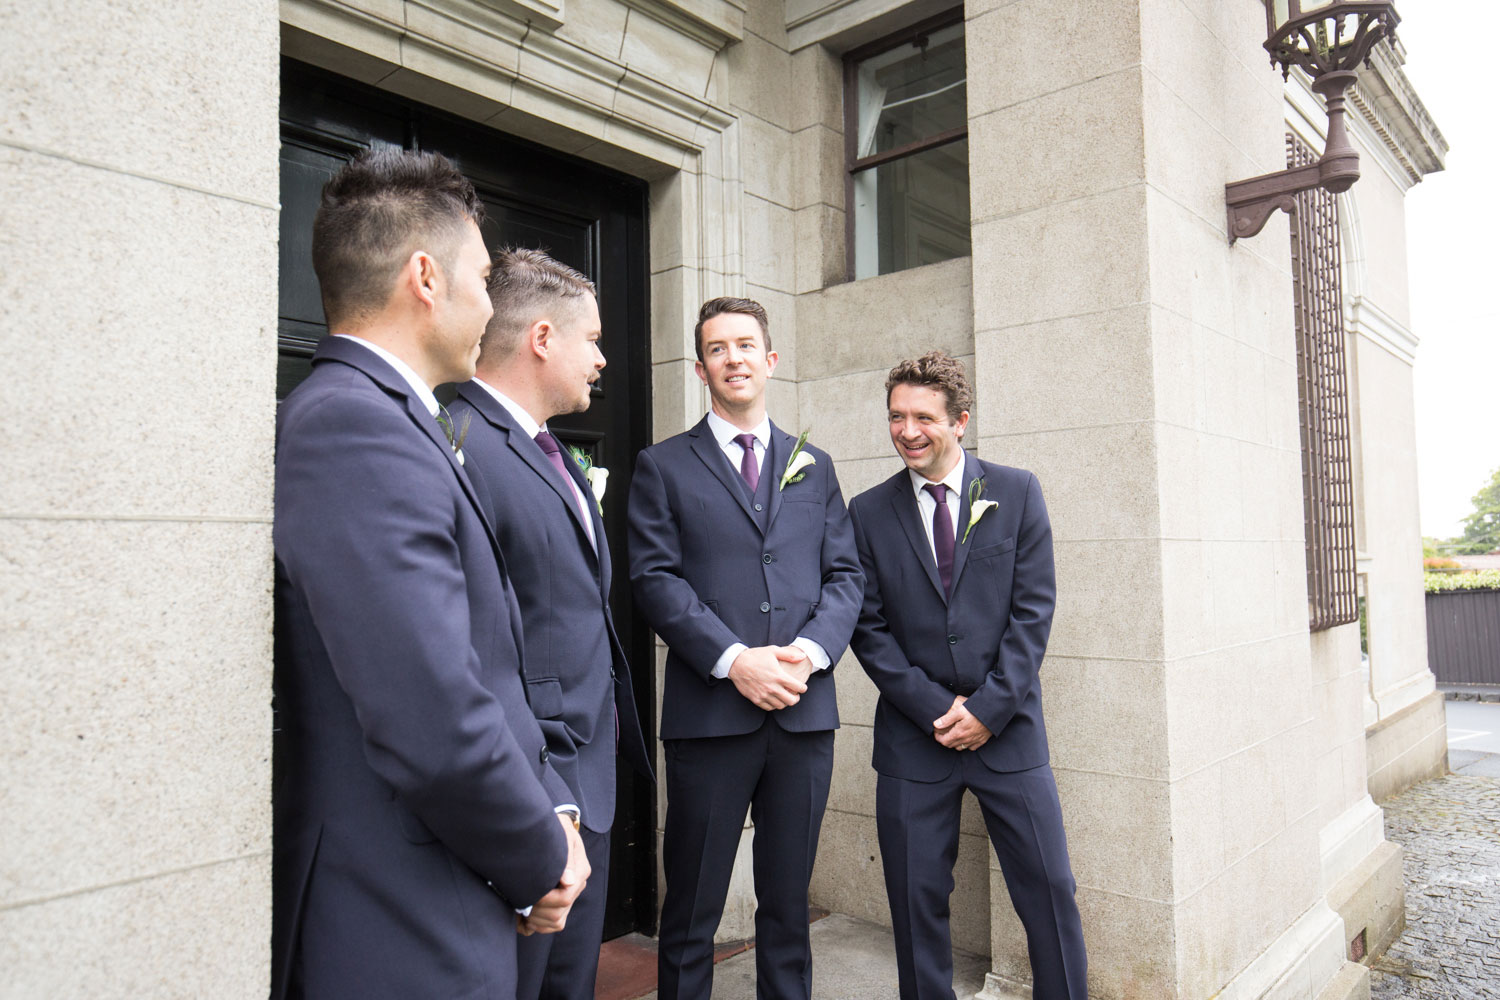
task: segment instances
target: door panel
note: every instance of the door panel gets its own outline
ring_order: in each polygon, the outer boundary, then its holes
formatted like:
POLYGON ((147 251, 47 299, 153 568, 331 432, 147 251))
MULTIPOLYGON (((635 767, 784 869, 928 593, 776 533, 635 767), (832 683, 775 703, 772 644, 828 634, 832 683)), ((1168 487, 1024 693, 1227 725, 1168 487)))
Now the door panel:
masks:
MULTIPOLYGON (((327 331, 310 256, 311 228, 323 184, 348 160, 366 148, 383 145, 442 152, 470 177, 487 209, 482 234, 491 251, 507 244, 541 249, 586 275, 597 284, 607 368, 594 387, 590 410, 548 422, 563 443, 581 447, 611 473, 605 504, 605 526, 615 565, 611 604, 619 633, 632 662, 637 702, 649 735, 655 732, 654 656, 649 632, 634 611, 625 567, 625 502, 635 454, 650 441, 649 354, 645 183, 556 153, 300 63, 284 59, 282 78, 281 220, 278 397, 282 397, 307 375, 313 350, 327 331)), ((619 804, 613 831, 606 939, 633 931, 655 932, 655 796, 651 785, 622 764, 619 771, 619 804)))

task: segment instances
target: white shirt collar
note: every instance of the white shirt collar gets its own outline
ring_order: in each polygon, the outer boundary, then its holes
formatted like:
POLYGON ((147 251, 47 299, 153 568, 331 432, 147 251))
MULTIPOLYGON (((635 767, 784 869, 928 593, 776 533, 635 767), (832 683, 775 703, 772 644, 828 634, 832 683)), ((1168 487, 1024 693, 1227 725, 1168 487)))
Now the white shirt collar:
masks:
MULTIPOLYGON (((745 432, 710 410, 707 415, 707 424, 722 450, 735 443, 734 438, 745 432)), ((762 421, 748 433, 753 434, 763 450, 769 448, 770 422, 768 417, 763 417, 762 421)))
POLYGON ((335 336, 352 341, 363 346, 373 352, 392 367, 406 380, 413 392, 422 402, 431 415, 436 416, 439 411, 439 404, 432 390, 410 366, 389 351, 370 341, 351 334, 333 334, 335 336))
MULTIPOLYGON (((941 484, 948 487, 951 496, 956 497, 961 496, 966 460, 965 454, 961 451, 959 460, 948 474, 941 480, 941 484)), ((908 473, 915 495, 920 499, 924 494, 923 487, 932 481, 913 470, 908 469, 908 473)))
POLYGON ((499 403, 506 409, 528 437, 535 438, 545 425, 539 425, 527 411, 513 400, 496 388, 476 376, 472 381, 485 390, 499 403))

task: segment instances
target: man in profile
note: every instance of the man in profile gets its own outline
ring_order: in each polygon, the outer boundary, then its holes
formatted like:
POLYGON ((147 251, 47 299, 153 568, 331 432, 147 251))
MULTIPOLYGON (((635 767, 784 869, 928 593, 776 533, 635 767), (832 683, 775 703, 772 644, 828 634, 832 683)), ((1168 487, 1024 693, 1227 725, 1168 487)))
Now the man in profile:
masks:
POLYGON ((500 555, 432 387, 470 378, 491 306, 484 286, 491 262, 478 228, 483 210, 469 182, 442 156, 381 151, 348 163, 324 188, 311 248, 330 333, 318 346, 310 376, 283 402, 278 415, 274 536, 277 608, 275 829, 272 997, 325 999, 448 997, 514 998, 518 910, 538 930, 559 930, 589 873, 570 791, 548 763, 549 753, 525 699, 519 611, 500 555))
POLYGON ((475 379, 461 385, 452 412, 456 426, 466 428, 466 466, 504 552, 521 610, 530 705, 546 738, 551 765, 565 781, 581 811, 581 834, 593 874, 561 933, 530 936, 519 943, 519 1000, 593 1000, 605 912, 611 829, 616 809, 616 747, 643 776, 652 775, 632 692, 631 674, 608 607, 612 564, 599 501, 579 463, 546 427, 551 418, 588 409, 593 385, 605 365, 600 317, 593 282, 538 250, 506 249, 495 255, 488 288, 494 311, 482 341, 475 379))
POLYGON ((641 452, 629 495, 630 571, 640 612, 668 646, 660 734, 664 742, 667 798, 662 857, 666 880, 658 953, 660 1000, 708 998, 712 983, 713 939, 723 910, 747 808, 753 821, 757 994, 763 1000, 808 1000, 812 984, 807 892, 831 778, 834 731, 840 724, 830 668, 844 652, 859 610, 861 576, 847 512, 829 456, 772 425, 766 414, 765 388, 776 363, 764 307, 749 299, 719 298, 703 304, 695 332, 698 374, 710 391, 712 409, 697 426, 641 452))
POLYGON ((941 351, 893 367, 886 382, 889 434, 906 468, 853 500, 850 506, 865 580, 864 602, 851 647, 880 692, 874 722, 873 766, 877 772, 876 820, 896 947, 901 1000, 953 1000, 949 913, 964 790, 975 793, 1015 909, 1026 931, 1035 1000, 1086 1000, 1086 956, 1060 807, 1043 723, 1039 672, 1053 616, 1055 588, 1050 524, 1038 479, 1031 472, 980 461, 961 448, 974 397, 961 364, 941 351))

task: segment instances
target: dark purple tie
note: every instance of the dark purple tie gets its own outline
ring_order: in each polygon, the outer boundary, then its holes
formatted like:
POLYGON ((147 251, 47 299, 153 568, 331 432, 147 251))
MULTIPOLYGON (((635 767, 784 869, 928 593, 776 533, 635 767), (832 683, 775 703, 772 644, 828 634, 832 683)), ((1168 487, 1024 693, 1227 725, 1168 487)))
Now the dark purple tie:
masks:
MULTIPOLYGON (((577 494, 576 487, 571 478, 566 467, 559 442, 547 430, 540 430, 533 439, 547 456, 562 478, 570 493, 577 494)), ((589 522, 589 513, 580 501, 579 508, 585 522, 589 522)))
POLYGON ((937 565, 945 596, 950 591, 953 566, 955 545, 955 534, 950 513, 946 503, 947 486, 942 484, 929 484, 923 486, 924 490, 930 494, 936 502, 932 520, 932 531, 937 565))
POLYGON ((743 451, 740 467, 740 473, 747 484, 752 494, 757 491, 759 479, 759 472, 754 452, 755 434, 745 433, 736 436, 733 440, 741 446, 743 451))

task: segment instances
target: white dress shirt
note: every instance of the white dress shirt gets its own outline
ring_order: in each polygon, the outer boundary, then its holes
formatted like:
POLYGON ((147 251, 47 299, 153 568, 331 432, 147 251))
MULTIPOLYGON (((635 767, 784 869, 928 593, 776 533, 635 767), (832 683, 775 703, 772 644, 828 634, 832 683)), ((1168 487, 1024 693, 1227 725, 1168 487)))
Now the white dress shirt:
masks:
MULTIPOLYGON (((933 515, 936 509, 936 499, 923 488, 933 482, 915 471, 908 469, 909 476, 919 509, 927 541, 936 561, 936 552, 933 534, 933 515)), ((949 510, 950 518, 955 534, 955 542, 958 538, 958 521, 961 503, 961 490, 963 482, 964 461, 961 454, 959 460, 945 477, 937 483, 948 487, 945 502, 949 510)))
MULTIPOLYGON (((761 477, 767 474, 764 465, 770 438, 770 424, 768 416, 749 432, 743 431, 711 411, 707 415, 708 426, 735 475, 739 475, 745 448, 733 439, 743 433, 752 433, 755 437, 753 444, 757 469, 761 477)), ((799 635, 792 643, 806 653, 815 673, 831 667, 830 657, 818 642, 799 635)), ((736 642, 724 650, 712 669, 712 676, 722 679, 727 678, 732 663, 739 654, 748 648, 745 644, 736 642)), ((777 488, 779 484, 773 484, 772 489, 777 488)))
MULTIPOLYGON (((475 376, 472 381, 485 390, 506 409, 528 437, 534 439, 539 432, 546 429, 544 425, 538 425, 526 410, 499 390, 475 376)), ((586 515, 583 519, 587 535, 597 554, 597 545, 591 516, 587 516, 589 505, 593 500, 592 494, 586 499, 571 476, 564 476, 580 512, 586 515)), ((571 456, 564 451, 564 461, 572 461, 571 456)))

